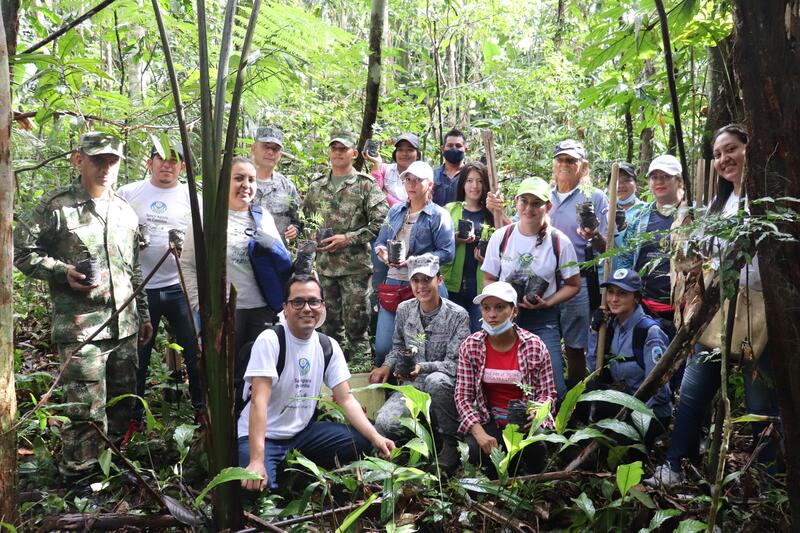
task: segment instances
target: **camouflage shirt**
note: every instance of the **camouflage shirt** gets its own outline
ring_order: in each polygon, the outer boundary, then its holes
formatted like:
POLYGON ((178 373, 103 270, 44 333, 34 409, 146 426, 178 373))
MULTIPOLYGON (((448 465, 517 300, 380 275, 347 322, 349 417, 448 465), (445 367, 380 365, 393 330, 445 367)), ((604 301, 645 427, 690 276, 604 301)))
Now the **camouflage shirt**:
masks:
POLYGON ((298 220, 298 211, 300 200, 298 192, 291 180, 279 172, 273 171, 272 178, 267 180, 257 179, 257 191, 253 201, 253 205, 260 205, 272 215, 279 233, 283 237, 289 225, 300 227, 298 220))
MULTIPOLYGON (((125 200, 113 193, 107 201, 94 201, 78 180, 68 186, 44 197, 32 211, 22 216, 14 231, 14 264, 24 275, 48 281, 53 305, 52 338, 53 343, 81 342, 108 319, 118 307, 127 300, 142 280, 138 257, 138 217, 125 200), (66 273, 69 266, 78 264, 90 255, 98 260, 102 271, 96 288, 87 293, 72 290, 67 283, 66 273)), ((96 336, 95 340, 122 338, 135 334, 140 324, 149 320, 146 295, 143 290, 135 301, 126 307, 119 316, 96 336)))
POLYGON ((349 175, 343 178, 338 188, 334 186, 330 178, 330 173, 310 183, 303 205, 303 211, 306 218, 310 220, 315 213, 321 217, 323 227, 332 227, 335 234, 345 234, 349 240, 349 246, 334 252, 317 252, 316 262, 319 273, 326 276, 336 276, 371 272, 370 247, 387 215, 388 205, 385 196, 373 178, 353 170, 349 175))

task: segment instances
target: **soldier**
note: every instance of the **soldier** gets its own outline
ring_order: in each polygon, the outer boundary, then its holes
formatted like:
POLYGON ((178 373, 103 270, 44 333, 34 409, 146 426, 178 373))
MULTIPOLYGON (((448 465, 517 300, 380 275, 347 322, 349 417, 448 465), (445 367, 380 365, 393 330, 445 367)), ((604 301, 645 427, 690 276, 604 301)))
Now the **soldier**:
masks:
POLYGON ((298 192, 293 182, 275 169, 282 156, 283 142, 284 136, 282 131, 273 127, 258 127, 255 140, 251 148, 252 158, 256 166, 257 174, 257 191, 252 205, 260 205, 272 215, 279 232, 286 241, 296 238, 299 229, 298 214, 300 199, 298 192))
MULTIPOLYGON (((138 216, 140 227, 145 227, 147 236, 140 252, 142 274, 148 276, 169 247, 171 235, 183 235, 187 230, 191 231, 191 210, 188 186, 179 181, 179 176, 185 168, 182 144, 174 142, 160 150, 153 145, 147 165, 151 172, 150 178, 125 185, 118 190, 118 194, 127 200, 138 216)), ((149 281, 146 287, 149 311, 156 334, 162 317, 166 318, 179 346, 187 368, 191 401, 197 423, 204 424, 202 388, 197 368, 197 344, 191 323, 191 315, 181 283, 177 263, 174 257, 169 257, 149 281)), ((150 341, 139 347, 136 392, 140 397, 144 396, 150 361, 155 338, 154 334, 150 341)), ((144 412, 141 402, 136 401, 122 445, 126 445, 136 432, 144 429, 142 420, 144 412)))
MULTIPOLYGON (((48 281, 53 304, 52 341, 64 361, 129 298, 142 280, 138 260, 138 218, 132 208, 111 190, 117 180, 122 153, 121 141, 112 135, 94 132, 85 134, 70 159, 80 173, 79 179, 43 198, 34 210, 22 217, 14 232, 15 266, 26 275, 48 281)), ((71 357, 63 375, 64 398, 70 407, 64 411, 71 421, 62 430, 62 463, 58 466, 65 477, 84 475, 92 470, 103 447, 90 423, 94 422, 113 437, 121 437, 126 428, 131 407, 130 401, 122 401, 105 410, 104 406, 110 398, 135 391, 137 358, 137 332, 140 344, 149 341, 152 331, 145 294, 141 293, 95 336, 71 357)))
POLYGON ((357 154, 355 138, 351 133, 334 132, 329 143, 330 172, 310 184, 303 205, 305 219, 318 221, 321 228, 330 228, 333 234, 320 240, 317 257, 317 268, 320 281, 327 298, 327 319, 323 332, 347 341, 346 353, 348 361, 354 354, 371 361, 370 348, 367 332, 369 321, 367 306, 368 281, 372 270, 369 245, 375 238, 387 214, 388 206, 385 196, 375 181, 368 175, 356 172, 352 166, 357 154))

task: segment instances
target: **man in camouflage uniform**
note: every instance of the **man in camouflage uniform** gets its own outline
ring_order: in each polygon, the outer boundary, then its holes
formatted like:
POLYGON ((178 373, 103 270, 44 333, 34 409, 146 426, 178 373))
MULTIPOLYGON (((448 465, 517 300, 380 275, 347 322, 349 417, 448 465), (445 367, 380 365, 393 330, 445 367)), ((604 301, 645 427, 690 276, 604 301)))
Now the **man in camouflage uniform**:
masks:
MULTIPOLYGON (((373 370, 369 378, 372 383, 386 382, 391 372, 398 374, 398 378, 431 395, 431 408, 435 429, 442 438, 443 445, 438 456, 440 466, 448 470, 458 465, 457 434, 459 419, 454 400, 454 389, 460 344, 470 335, 469 315, 462 307, 440 296, 439 287, 443 282, 437 256, 428 253, 408 259, 410 285, 414 295, 413 299, 402 302, 397 309, 392 349, 382 366, 373 370), (401 359, 406 359, 402 352, 416 350, 415 365, 408 370, 402 369, 401 359)), ((379 432, 388 438, 399 439, 407 432, 398 419, 404 416, 409 416, 404 395, 396 390, 376 414, 375 425, 379 432)))
MULTIPOLYGON (((48 281, 53 304, 52 339, 63 361, 126 301, 142 281, 138 261, 138 216, 126 202, 111 190, 117 180, 122 152, 121 141, 112 135, 94 132, 85 134, 70 160, 80 173, 79 179, 43 198, 33 211, 24 215, 14 230, 15 266, 26 275, 48 281), (88 277, 76 268, 87 272, 84 261, 94 259, 93 274, 88 277)), ((82 475, 91 471, 104 446, 89 423, 95 423, 114 437, 121 436, 125 431, 131 406, 130 401, 122 401, 104 411, 104 404, 113 397, 136 391, 137 341, 146 342, 152 335, 146 297, 142 292, 137 299, 129 305, 96 336, 71 357, 62 379, 66 402, 72 405, 64 412, 72 421, 62 429, 62 461, 59 467, 64 476, 82 475)))
POLYGON ((298 214, 300 198, 297 190, 293 182, 275 169, 282 156, 283 142, 284 136, 282 131, 273 127, 258 127, 256 134, 255 141, 251 148, 251 154, 256 167, 257 175, 257 191, 252 205, 260 205, 272 215, 279 233, 288 241, 294 239, 298 234, 299 227, 298 214))
POLYGON ((388 204, 382 191, 370 176, 354 171, 353 162, 357 156, 356 141, 352 133, 334 132, 329 143, 330 172, 310 184, 303 205, 305 219, 320 221, 320 227, 333 228, 334 235, 320 241, 316 263, 319 277, 326 299, 327 318, 322 332, 346 341, 345 353, 348 360, 355 356, 371 362, 371 350, 367 332, 369 323, 368 306, 368 286, 372 269, 369 245, 375 238, 388 212, 388 204))

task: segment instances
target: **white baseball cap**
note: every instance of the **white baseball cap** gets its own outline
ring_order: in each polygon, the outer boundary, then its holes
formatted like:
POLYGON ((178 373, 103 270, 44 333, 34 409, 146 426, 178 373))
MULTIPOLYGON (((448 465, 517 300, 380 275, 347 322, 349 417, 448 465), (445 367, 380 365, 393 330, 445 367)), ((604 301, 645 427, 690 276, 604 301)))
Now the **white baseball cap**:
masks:
POLYGON ((479 305, 486 298, 492 296, 496 297, 506 302, 516 305, 517 301, 517 293, 511 284, 501 281, 497 281, 484 286, 483 291, 472 300, 474 304, 479 305))
POLYGON ((421 161, 415 161, 399 176, 402 180, 407 174, 411 174, 419 178, 430 181, 432 183, 434 179, 434 173, 432 167, 428 163, 421 161))
POLYGON ((648 169, 647 176, 657 170, 661 170, 670 176, 675 176, 682 173, 682 166, 678 159, 674 155, 666 154, 656 157, 650 164, 648 169))

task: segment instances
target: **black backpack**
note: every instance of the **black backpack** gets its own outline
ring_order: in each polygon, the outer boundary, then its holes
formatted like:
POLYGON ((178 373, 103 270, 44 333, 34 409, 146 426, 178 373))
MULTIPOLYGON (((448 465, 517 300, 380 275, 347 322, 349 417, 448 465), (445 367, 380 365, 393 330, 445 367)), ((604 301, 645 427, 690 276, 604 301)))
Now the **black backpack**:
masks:
MULTIPOLYGON (((235 414, 237 419, 244 408, 250 400, 250 395, 244 398, 244 375, 248 366, 254 342, 249 342, 240 349, 236 356, 234 372, 235 402, 235 414)), ((276 368, 277 373, 280 378, 285 365, 286 355, 286 333, 283 325, 279 324, 271 327, 272 330, 276 332, 279 343, 279 353, 276 368)), ((332 357, 332 344, 330 338, 321 332, 317 332, 320 344, 322 348, 324 360, 323 377, 332 357)))
MULTIPOLYGON (((651 327, 656 325, 660 326, 658 321, 647 315, 643 315, 639 321, 634 327, 632 339, 632 343, 633 355, 625 357, 619 357, 614 360, 617 362, 636 362, 641 369, 645 371, 644 354, 644 347, 646 343, 648 332, 651 327)), ((609 320, 605 343, 605 353, 611 353, 610 351, 614 333, 614 328, 616 324, 616 320, 609 320)))

